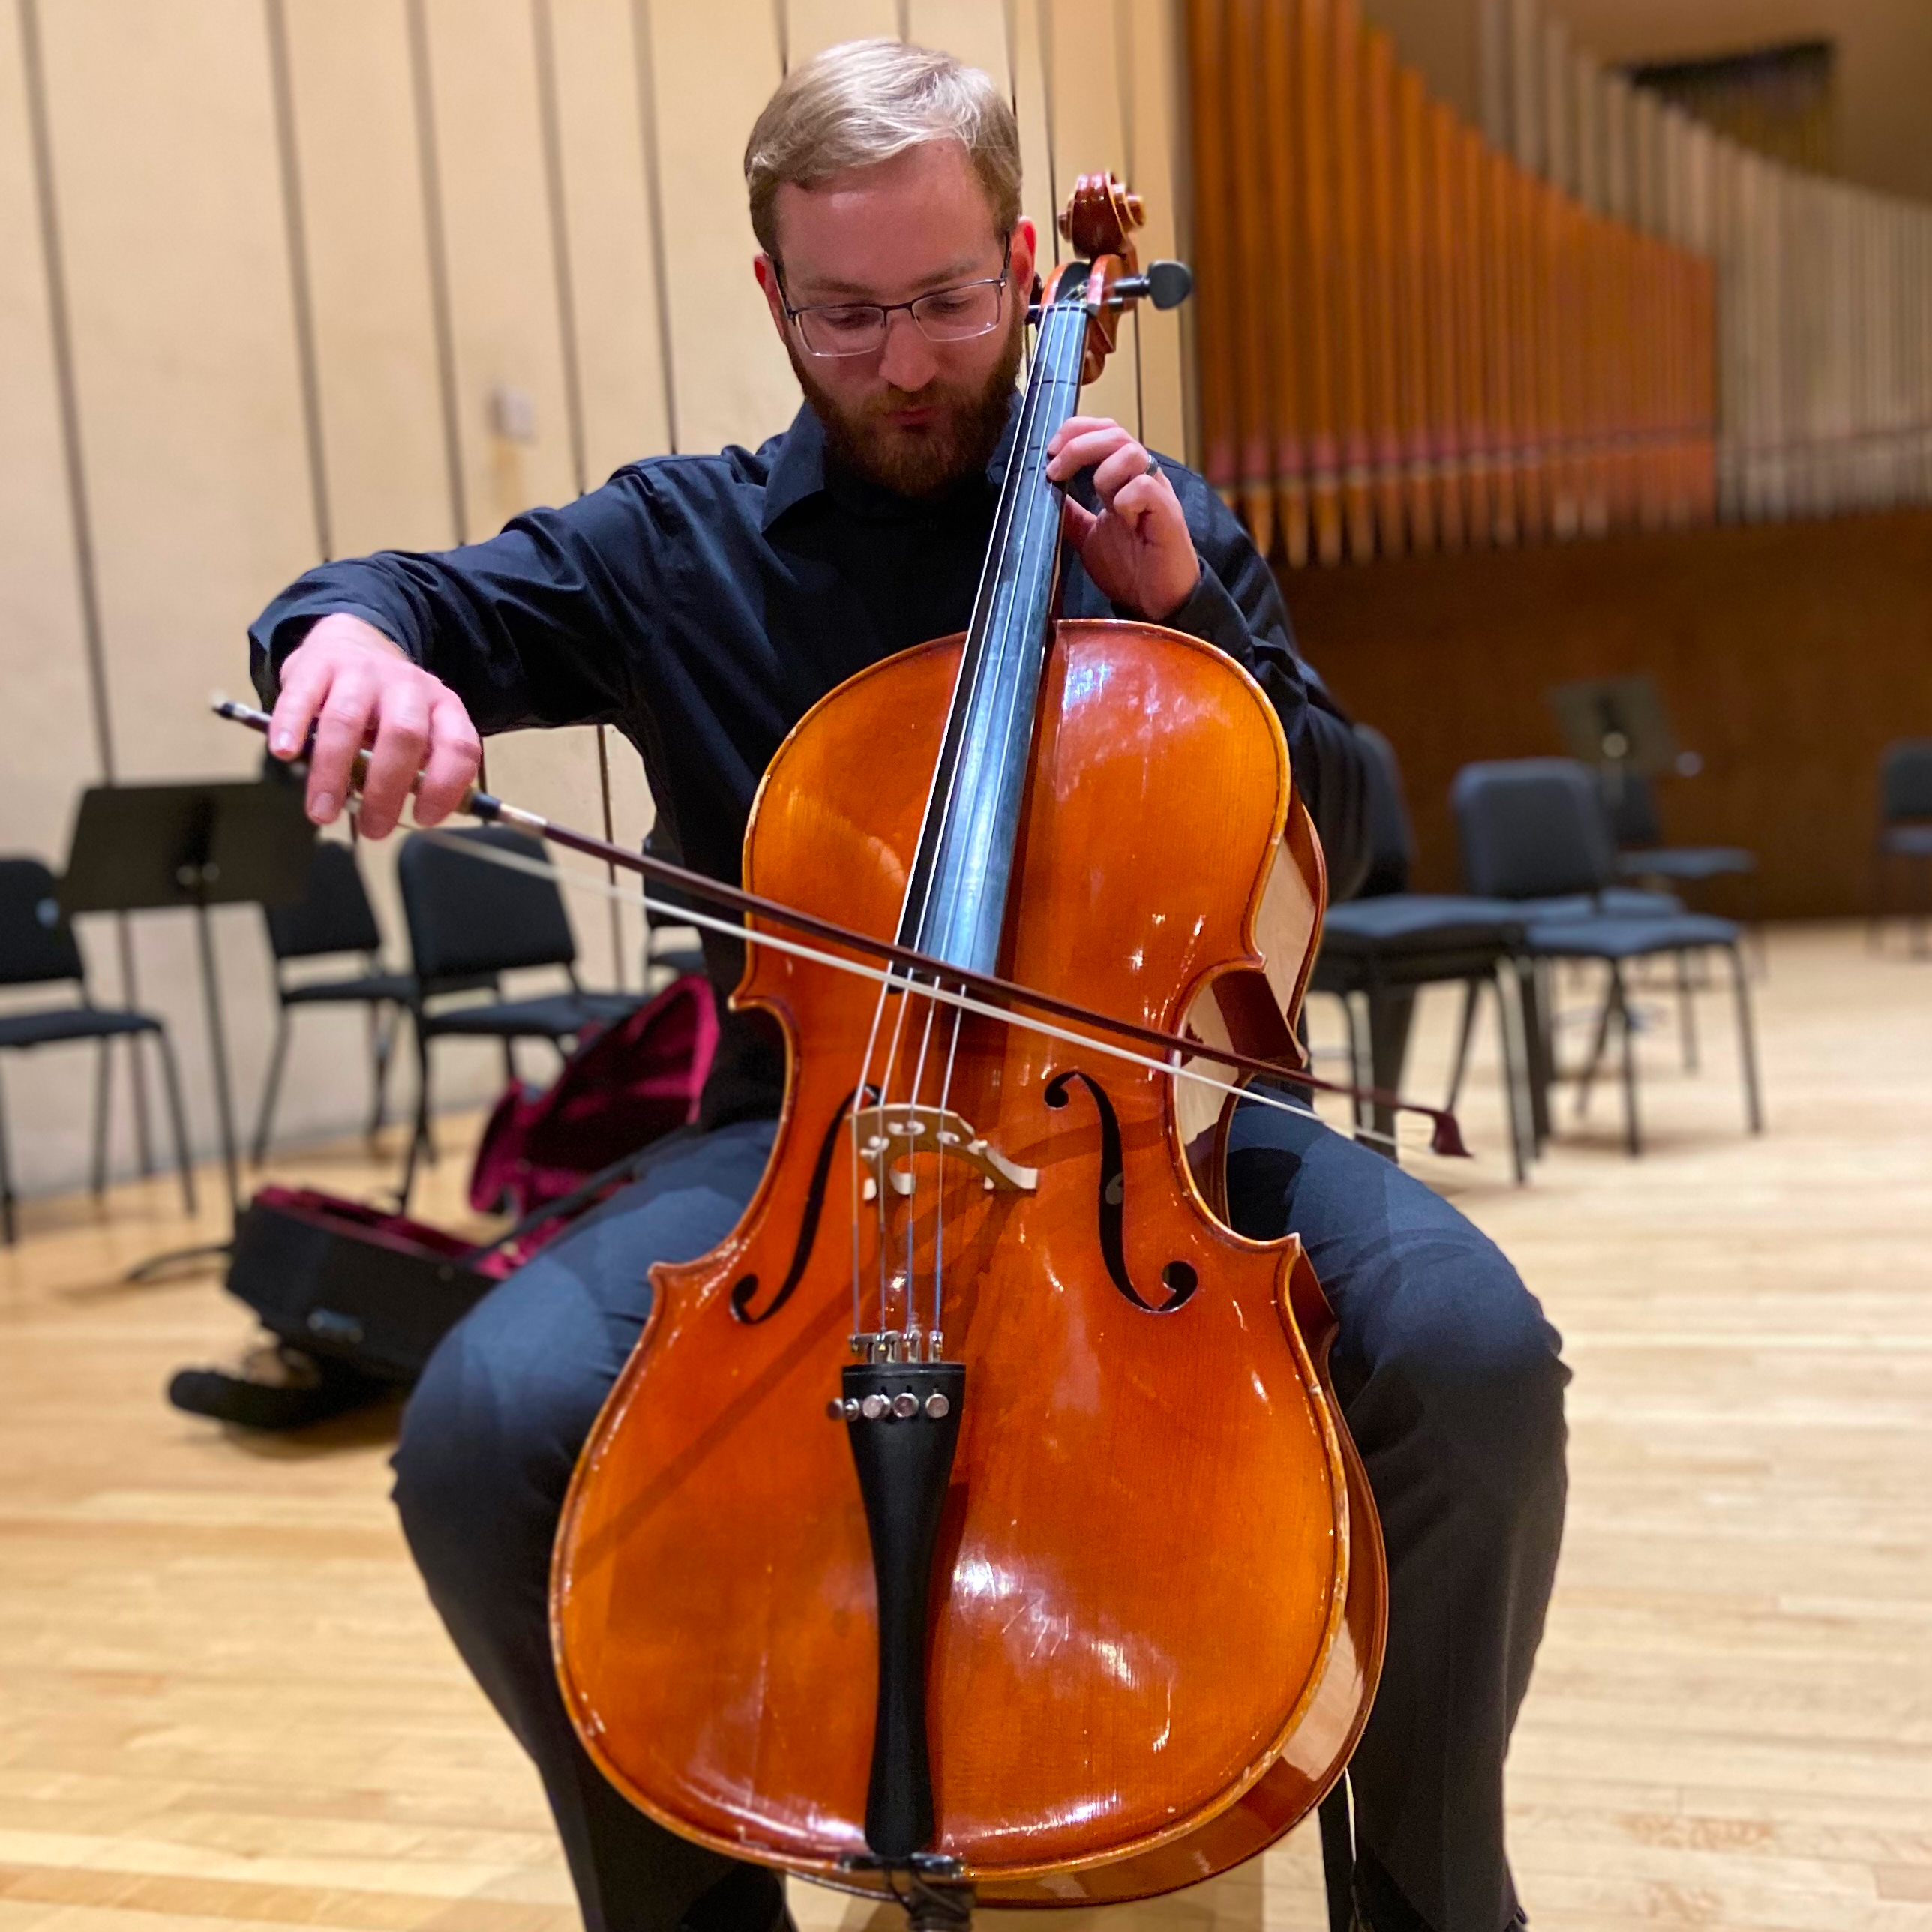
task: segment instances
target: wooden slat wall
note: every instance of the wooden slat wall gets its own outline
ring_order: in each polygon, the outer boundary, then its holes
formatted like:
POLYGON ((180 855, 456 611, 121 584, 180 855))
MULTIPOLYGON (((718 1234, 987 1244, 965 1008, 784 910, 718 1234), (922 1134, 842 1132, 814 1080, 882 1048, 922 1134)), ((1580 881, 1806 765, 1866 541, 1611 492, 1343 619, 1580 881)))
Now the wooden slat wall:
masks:
MULTIPOLYGON (((752 120, 787 65, 839 39, 902 32, 986 67, 1012 95, 1022 124, 1028 211, 1048 233, 1066 184, 1094 166, 1129 168, 1150 211, 1148 253, 1179 253, 1187 78, 1170 0, 0 0, 0 679, 26 728, 0 764, 0 848, 61 858, 76 792, 98 780, 246 772, 250 748, 202 712, 208 691, 242 685, 242 628, 279 586, 320 556, 478 537, 529 503, 563 500, 640 455, 763 440, 794 412, 797 391, 753 284, 739 158, 752 120), (527 432, 492 403, 500 391, 530 404, 527 432), (62 364, 73 371, 74 434, 62 421, 62 364)), ((136 997, 167 1017, 183 1054, 197 1140, 212 1138, 197 996, 180 921, 134 921, 128 986, 111 923, 82 932, 104 998, 136 997)), ((7 1070, 16 1172, 28 1190, 75 1185, 86 1169, 86 1086, 71 1060, 46 1054, 7 1070)), ((1181 316, 1142 313, 1094 399, 1178 455, 1190 447, 1181 316)), ((319 1012, 298 1028, 282 1119, 290 1136, 348 1128, 365 1102, 359 1021, 319 1012)), ((491 778, 534 807, 596 826, 604 810, 593 734, 568 731, 496 742, 491 778)), ((218 919, 242 1109, 254 1106, 271 1030, 264 952, 256 916, 244 909, 218 919)), ((586 977, 637 980, 639 926, 578 909, 586 977)), ((641 837, 651 807, 634 758, 612 745, 610 809, 617 836, 641 837)), ((452 1052, 444 1093, 453 1102, 480 1097, 501 1075, 497 1060, 452 1052)), ((365 865, 399 947, 388 854, 364 846, 365 865)), ((132 1147, 123 1104, 114 1155, 124 1168, 132 1147)))
MULTIPOLYGON (((1714 337, 1708 268, 1688 248, 1587 209, 1572 190, 1536 171, 1549 159, 1564 183, 1583 175, 1567 106, 1550 140, 1493 148, 1398 62, 1386 37, 1365 32, 1354 0, 1190 0, 1196 236, 1202 271, 1201 435, 1209 475, 1246 520, 1261 548, 1290 566, 1706 521, 1713 514, 1714 337)), ((1534 8, 1522 9, 1508 37, 1520 88, 1556 100, 1578 64, 1566 44, 1545 49, 1534 8)), ((1676 150, 1655 140, 1641 180, 1645 201, 1679 212, 1690 199, 1676 150)))

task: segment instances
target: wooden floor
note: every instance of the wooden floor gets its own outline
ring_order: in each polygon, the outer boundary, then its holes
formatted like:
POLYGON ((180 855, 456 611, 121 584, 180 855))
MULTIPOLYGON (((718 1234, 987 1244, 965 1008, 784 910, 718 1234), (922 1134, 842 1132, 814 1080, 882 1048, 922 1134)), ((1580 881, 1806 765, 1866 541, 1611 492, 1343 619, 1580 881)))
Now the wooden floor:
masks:
MULTIPOLYGON (((1772 1131, 1744 1138, 1722 1004, 1706 1000, 1706 1070, 1682 1074, 1664 1006, 1644 1048, 1646 1157, 1620 1152, 1612 1092, 1519 1191, 1502 1165, 1493 1076, 1465 1105, 1476 1165, 1420 1168, 1504 1244, 1564 1331, 1572 1364, 1570 1522, 1547 1638, 1510 1765, 1514 1856, 1536 1925, 1570 1932, 1664 1925, 1894 1932, 1932 1927, 1932 964, 1868 957, 1848 928, 1776 932, 1759 999, 1772 1131)), ((137 1290, 116 1282, 127 1262, 187 1234, 169 1189, 154 1184, 108 1200, 28 1203, 26 1238, 0 1268, 0 1932, 158 1932, 300 1924, 398 1932, 563 1932, 574 1917, 535 1778, 464 1676, 419 1592, 385 1497, 392 1414, 362 1418, 291 1441, 231 1434, 172 1412, 160 1394, 173 1366, 231 1352, 248 1324, 209 1278, 137 1290)), ((1319 1926, 1318 1862, 1306 1831, 1268 1858, 1197 1892, 1108 1916, 1109 1932, 1319 1926)), ((873 1915, 830 1894, 794 1886, 795 1911, 807 1928, 860 1927, 873 1915)), ((359 1152, 308 1156, 286 1171, 352 1190, 374 1179, 359 1152)), ((1438 1081, 1453 1002, 1426 1001, 1418 1090, 1438 1081)), ((448 1159, 422 1205, 450 1220, 462 1161, 448 1159)))

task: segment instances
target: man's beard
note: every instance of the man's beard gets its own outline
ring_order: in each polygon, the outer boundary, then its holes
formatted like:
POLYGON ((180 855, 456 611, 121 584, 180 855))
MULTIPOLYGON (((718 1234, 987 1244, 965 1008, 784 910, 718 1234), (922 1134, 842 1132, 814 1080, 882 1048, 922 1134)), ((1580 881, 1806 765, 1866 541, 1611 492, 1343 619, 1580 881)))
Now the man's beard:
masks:
POLYGON ((960 478, 985 469, 999 445, 1008 420, 1021 360, 1024 316, 1016 314, 997 365, 980 386, 972 388, 934 382, 915 392, 890 388, 856 408, 841 405, 818 382, 811 358, 787 338, 788 352, 805 397, 822 424, 832 456, 844 468, 898 495, 918 499, 937 494, 960 478), (934 419, 916 428, 896 427, 889 418, 893 412, 911 408, 932 409, 934 419))

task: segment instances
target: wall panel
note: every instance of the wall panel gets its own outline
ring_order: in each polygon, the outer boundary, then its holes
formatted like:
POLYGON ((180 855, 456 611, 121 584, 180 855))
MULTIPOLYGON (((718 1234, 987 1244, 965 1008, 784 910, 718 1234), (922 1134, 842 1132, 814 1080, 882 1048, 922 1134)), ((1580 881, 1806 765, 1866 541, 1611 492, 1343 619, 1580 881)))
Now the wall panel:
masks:
MULTIPOLYGON (((100 777, 57 396, 51 307, 44 265, 20 26, 11 5, 0 13, 0 646, 9 716, 4 755, 0 758, 0 854, 34 856, 59 868, 67 842, 74 789, 100 777)), ((85 1112, 78 1102, 91 1066, 83 1048, 7 1056, 4 1069, 16 1186, 30 1192, 79 1174, 87 1158, 85 1112)), ((107 928, 96 922, 86 936, 94 956, 98 998, 114 997, 107 928)), ((37 1004, 44 994, 0 998, 37 1004)))
POLYGON ((490 533, 523 507, 566 501, 573 492, 553 236, 547 193, 530 0, 423 0, 454 341, 457 416, 472 539, 490 533), (528 398, 528 425, 506 424, 497 412, 500 398, 528 398))
POLYGON ((745 208, 741 154, 750 127, 780 77, 774 17, 767 0, 717 0, 700 8, 658 0, 651 8, 659 154, 667 189, 664 224, 671 278, 671 326, 682 447, 699 452, 736 442, 753 446, 785 427, 800 406, 797 388, 752 272, 756 246, 745 208), (728 46, 736 58, 718 57, 728 46))
POLYGON ((160 10, 130 0, 67 0, 42 11, 59 215, 66 243, 80 415, 97 542, 112 716, 124 778, 250 770, 254 748, 206 713, 207 692, 236 683, 238 628, 279 586, 310 562, 314 544, 264 25, 260 0, 185 0, 160 10))
MULTIPOLYGON (((162 10, 127 0, 67 0, 41 10, 57 206, 65 247, 80 423, 93 514, 110 710, 123 779, 248 773, 256 764, 256 747, 207 713, 207 693, 241 683, 240 629, 270 594, 312 560, 314 538, 263 8, 258 0, 185 0, 162 10)), ((190 930, 185 915, 159 914, 133 921, 143 1003, 169 1018, 182 1060, 192 1130, 202 1148, 212 1146, 214 1123, 190 930)), ((244 908, 217 916, 218 941, 232 1016, 238 1092, 251 1093, 266 1047, 266 979, 257 914, 244 908)), ((98 956, 108 946, 106 922, 92 920, 82 937, 98 956)))
POLYGON ((437 548, 458 537, 448 479, 410 57, 404 0, 286 0, 293 127, 314 321, 329 520, 336 552, 350 556, 378 548, 437 548))
POLYGON ((5 642, 6 697, 12 725, 0 763, 0 852, 33 854, 58 866, 67 835, 72 786, 99 778, 74 539, 58 406, 53 340, 18 21, 10 5, 0 20, 0 634, 5 642))
POLYGON ((786 15, 785 59, 789 66, 796 66, 827 47, 849 40, 879 37, 898 38, 900 29, 898 0, 778 0, 786 15))
POLYGON ((1460 890, 1460 872, 1447 792, 1456 770, 1470 760, 1564 753, 1546 692, 1566 680, 1647 673, 1656 680, 1680 744, 1704 761, 1698 776, 1660 780, 1658 801, 1667 839, 1679 844, 1742 844, 1759 855, 1759 880, 1716 885, 1702 902, 1715 912, 1775 918, 1858 916, 1868 902, 1879 754, 1892 738, 1932 732, 1932 512, 1918 508, 1818 523, 1744 525, 1380 562, 1374 568, 1294 573, 1283 585, 1301 646, 1354 716, 1385 731, 1400 759, 1418 844, 1418 890, 1460 890))
POLYGON ((908 35, 913 43, 944 50, 990 74, 1004 88, 1010 86, 1005 9, 986 0, 911 0, 908 10, 908 35))
POLYGON ((639 97, 633 10, 628 0, 552 0, 562 195, 585 440, 586 485, 593 488, 622 464, 670 448, 657 284, 639 97))

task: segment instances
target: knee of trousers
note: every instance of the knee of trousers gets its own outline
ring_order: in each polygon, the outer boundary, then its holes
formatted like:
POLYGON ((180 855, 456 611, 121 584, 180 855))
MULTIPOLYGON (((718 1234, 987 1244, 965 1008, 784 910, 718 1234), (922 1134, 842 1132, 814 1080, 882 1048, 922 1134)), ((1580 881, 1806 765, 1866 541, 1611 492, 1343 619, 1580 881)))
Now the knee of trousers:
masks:
POLYGON ((1376 1312, 1338 1366, 1356 1385, 1348 1402, 1349 1420, 1365 1450, 1412 1443, 1420 1458, 1454 1468, 1468 1504, 1510 1515, 1562 1488, 1565 1439, 1564 1392, 1570 1373, 1560 1357, 1560 1337, 1505 1256, 1472 1226, 1420 1230, 1384 1258, 1400 1275, 1400 1292, 1376 1297, 1376 1312))
POLYGON ((576 1459, 608 1390, 608 1380, 568 1372, 561 1362, 532 1347, 530 1335, 500 1332, 487 1302, 442 1340, 407 1402, 393 1460, 394 1501, 412 1554, 440 1608, 492 1601, 540 1611, 555 1529, 576 1459))

